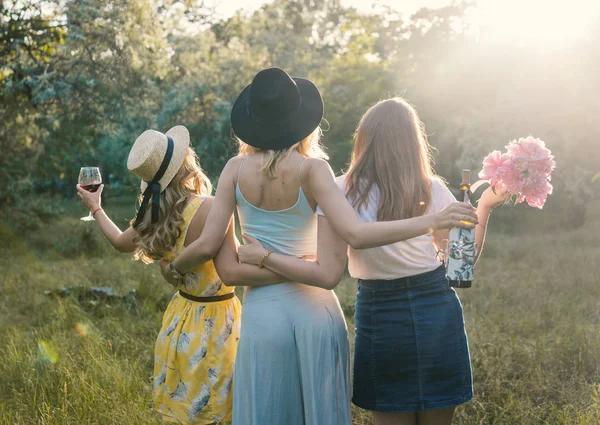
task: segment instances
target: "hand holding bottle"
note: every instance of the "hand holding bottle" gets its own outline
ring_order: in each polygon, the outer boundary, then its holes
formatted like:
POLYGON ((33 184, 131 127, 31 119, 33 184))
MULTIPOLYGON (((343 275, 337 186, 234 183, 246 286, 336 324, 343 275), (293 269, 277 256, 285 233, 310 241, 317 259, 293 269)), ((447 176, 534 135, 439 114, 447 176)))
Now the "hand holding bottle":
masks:
POLYGON ((461 202, 454 202, 436 214, 436 229, 448 229, 456 227, 470 229, 474 227, 478 222, 476 211, 469 203, 461 202))
MULTIPOLYGON (((473 276, 473 269, 477 248, 475 242, 476 231, 473 227, 456 226, 450 230, 448 243, 446 249, 446 277, 451 287, 463 288, 467 288, 471 287, 473 276)), ((461 197, 464 201, 463 205, 467 206, 473 209, 470 199, 471 188, 470 181, 470 170, 466 169, 462 171, 462 181, 460 187, 461 193, 461 197)), ((465 217, 460 222, 464 224, 471 222, 470 218, 465 217)), ((478 224, 478 219, 476 218, 472 224, 478 224)))

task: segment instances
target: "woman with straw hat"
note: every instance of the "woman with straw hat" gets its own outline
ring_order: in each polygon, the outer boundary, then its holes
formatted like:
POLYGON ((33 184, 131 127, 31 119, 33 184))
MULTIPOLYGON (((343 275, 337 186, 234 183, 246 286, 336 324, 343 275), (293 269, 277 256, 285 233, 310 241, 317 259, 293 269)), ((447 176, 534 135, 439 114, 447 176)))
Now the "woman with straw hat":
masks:
MULTIPOLYGON (((239 140, 241 154, 228 162, 220 177, 217 193, 202 235, 170 263, 162 262, 163 274, 168 280, 212 259, 221 245, 232 214, 237 205, 243 231, 261 241, 267 250, 259 262, 260 268, 273 252, 301 257, 318 253, 317 263, 325 260, 330 265, 327 275, 311 282, 311 286, 293 282, 269 285, 246 282, 241 335, 235 373, 233 425, 345 425, 350 424, 349 344, 345 322, 337 297, 330 289, 338 283, 344 271, 346 261, 345 242, 357 248, 384 245, 427 233, 433 229, 457 226, 461 218, 477 219, 472 209, 459 202, 439 213, 407 220, 373 223, 362 223, 335 183, 332 172, 319 145, 319 125, 323 115, 323 103, 317 87, 309 80, 291 77, 278 67, 260 71, 237 99, 231 113, 232 127, 239 140), (326 218, 315 216, 317 203, 326 214, 326 218), (334 231, 342 236, 344 243, 335 242, 334 231)), ((221 276, 227 283, 228 277, 225 270, 221 276)))
MULTIPOLYGON (((239 264, 236 255, 236 245, 232 225, 214 262, 208 261, 193 268, 184 279, 174 283, 178 290, 167 307, 155 346, 154 397, 155 408, 166 422, 205 425, 231 420, 233 370, 239 335, 241 307, 232 287, 224 286, 214 267, 228 269, 230 277, 235 272, 246 281, 274 283, 282 279, 265 269, 239 264)), ((121 252, 133 252, 135 258, 148 263, 161 259, 171 260, 200 235, 212 201, 210 182, 201 169, 195 152, 191 149, 188 130, 182 126, 177 126, 164 133, 148 129, 138 137, 130 151, 127 164, 129 170, 142 179, 139 211, 130 227, 122 233, 100 206, 101 187, 96 193, 91 193, 78 186, 79 195, 94 217, 101 230, 114 247, 121 252)))

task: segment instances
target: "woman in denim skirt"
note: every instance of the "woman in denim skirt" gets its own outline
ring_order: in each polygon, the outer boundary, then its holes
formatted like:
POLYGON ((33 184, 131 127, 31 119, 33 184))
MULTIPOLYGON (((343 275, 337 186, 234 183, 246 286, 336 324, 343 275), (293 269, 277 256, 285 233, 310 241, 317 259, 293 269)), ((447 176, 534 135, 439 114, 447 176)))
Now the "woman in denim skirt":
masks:
MULTIPOLYGON (((348 248, 350 274, 358 280, 355 320, 356 326, 354 364, 353 404, 373 412, 376 425, 445 425, 451 423, 455 407, 470 400, 473 394, 470 359, 461 304, 454 289, 449 287, 439 253, 445 248, 450 230, 433 230, 429 233, 393 244, 366 249, 348 248)), ((363 222, 378 222, 411 218, 438 213, 456 200, 444 183, 433 171, 429 145, 421 122, 414 108, 401 98, 394 98, 378 102, 364 114, 357 128, 352 162, 347 174, 338 178, 336 182, 363 222)), ((300 259, 272 255, 264 265, 282 276, 294 272, 296 278, 307 282, 328 274, 329 266, 325 260, 305 266, 305 276, 301 277, 300 259)), ((507 195, 487 189, 480 199, 477 210, 476 241, 480 251, 484 240, 487 221, 491 210, 505 201, 507 195)), ((265 251, 254 239, 250 244, 239 248, 240 261, 252 262, 265 251)))

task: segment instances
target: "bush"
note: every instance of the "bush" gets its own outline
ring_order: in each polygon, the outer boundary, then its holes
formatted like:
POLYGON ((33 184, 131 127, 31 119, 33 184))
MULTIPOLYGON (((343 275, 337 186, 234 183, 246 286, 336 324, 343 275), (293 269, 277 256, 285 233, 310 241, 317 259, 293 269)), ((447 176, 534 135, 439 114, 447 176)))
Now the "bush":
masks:
POLYGON ((41 195, 36 195, 30 193, 19 196, 15 199, 13 203, 2 206, 0 210, 1 217, 0 220, 4 222, 7 227, 11 228, 14 232, 19 234, 28 231, 38 230, 44 223, 48 223, 52 219, 64 214, 67 210, 68 201, 62 198, 49 196, 45 194, 41 195))

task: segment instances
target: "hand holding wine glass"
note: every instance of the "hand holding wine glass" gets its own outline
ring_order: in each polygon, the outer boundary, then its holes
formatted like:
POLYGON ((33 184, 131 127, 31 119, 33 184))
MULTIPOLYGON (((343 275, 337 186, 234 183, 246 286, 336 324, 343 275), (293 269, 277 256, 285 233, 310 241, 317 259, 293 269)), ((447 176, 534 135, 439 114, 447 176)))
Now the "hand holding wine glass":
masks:
POLYGON ((89 211, 89 215, 80 219, 83 221, 94 221, 92 213, 100 208, 101 200, 101 196, 103 188, 101 175, 98 167, 82 167, 80 171, 77 189, 79 198, 80 197, 84 205, 89 211))

